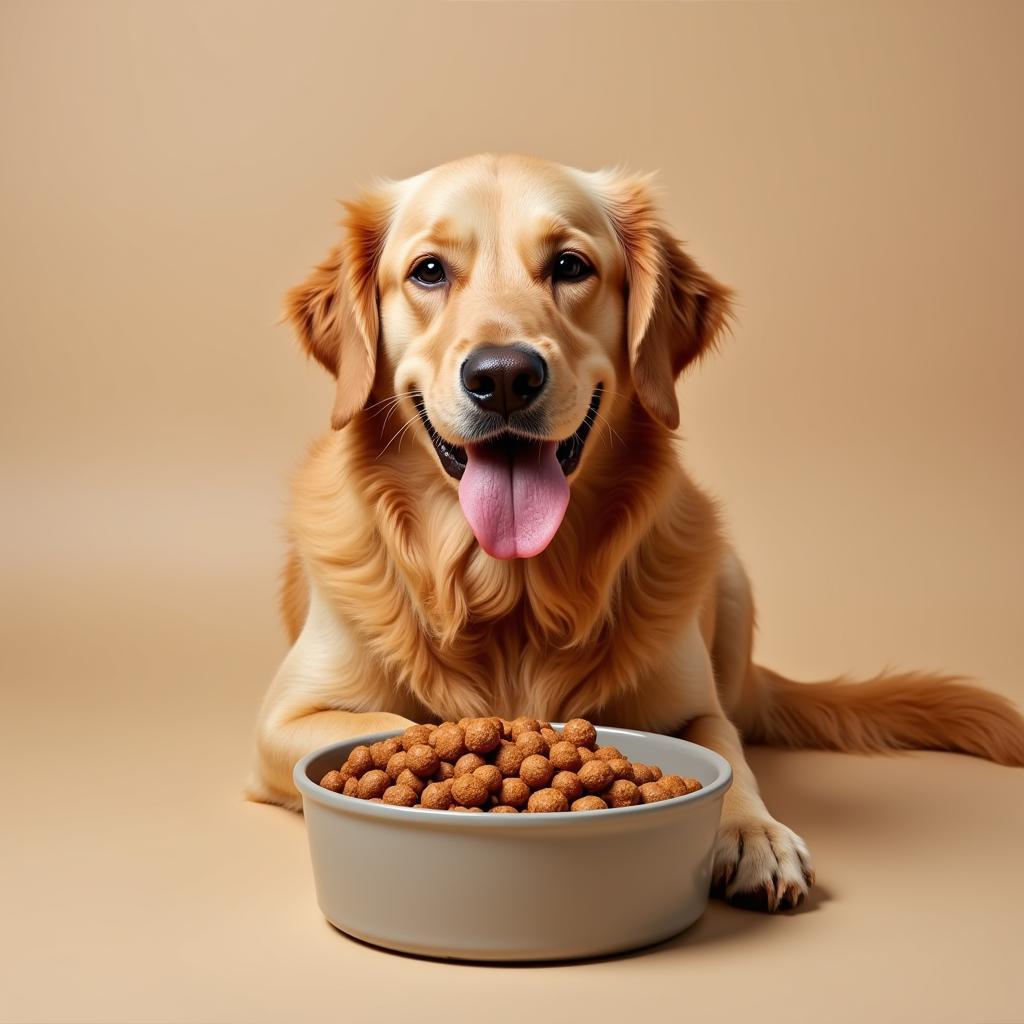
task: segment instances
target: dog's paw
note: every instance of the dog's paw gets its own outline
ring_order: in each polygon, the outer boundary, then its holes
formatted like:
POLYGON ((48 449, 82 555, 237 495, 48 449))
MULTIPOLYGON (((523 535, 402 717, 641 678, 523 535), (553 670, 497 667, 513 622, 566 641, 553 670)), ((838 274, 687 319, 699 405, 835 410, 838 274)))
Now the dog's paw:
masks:
POLYGON ((302 811, 302 798, 296 793, 286 794, 273 789, 257 776, 253 774, 247 781, 241 794, 243 799, 250 802, 281 806, 292 811, 302 811))
POLYGON ((784 825, 769 817, 744 816, 722 819, 713 856, 712 894, 739 906, 751 909, 773 911, 795 907, 803 900, 814 881, 814 873, 809 852, 802 838, 784 825))

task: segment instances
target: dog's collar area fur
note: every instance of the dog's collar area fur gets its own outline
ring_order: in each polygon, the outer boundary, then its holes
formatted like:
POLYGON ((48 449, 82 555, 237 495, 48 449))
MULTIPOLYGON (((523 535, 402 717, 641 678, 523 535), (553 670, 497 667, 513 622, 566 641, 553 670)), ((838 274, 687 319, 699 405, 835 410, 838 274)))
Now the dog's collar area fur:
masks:
MULTIPOLYGON (((564 474, 568 476, 577 469, 587 439, 595 423, 603 392, 603 384, 598 384, 595 388, 584 419, 573 434, 559 443, 556 456, 564 474)), ((443 438, 434 427, 427 415, 422 397, 418 392, 413 395, 414 404, 443 468, 454 480, 460 480, 465 472, 468 460, 466 449, 443 438)), ((504 431, 488 439, 485 444, 506 450, 511 455, 516 446, 537 445, 541 440, 509 431, 504 431)))

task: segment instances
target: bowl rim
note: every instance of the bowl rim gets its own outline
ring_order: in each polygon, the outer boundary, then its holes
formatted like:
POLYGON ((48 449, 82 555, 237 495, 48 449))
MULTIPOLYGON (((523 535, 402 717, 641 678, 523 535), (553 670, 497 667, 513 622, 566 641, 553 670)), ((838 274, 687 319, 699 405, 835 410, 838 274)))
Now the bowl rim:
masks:
MULTIPOLYGON (((718 772, 712 782, 691 794, 653 803, 586 813, 568 811, 526 814, 460 814, 438 809, 405 807, 374 803, 327 790, 309 778, 307 771, 310 764, 338 746, 367 745, 403 734, 403 729, 389 730, 358 736, 324 745, 307 754, 297 762, 293 770, 293 781, 304 801, 309 798, 327 808, 372 819, 406 823, 419 821, 450 824, 454 828, 497 827, 535 828, 564 823, 568 819, 610 822, 626 815, 652 815, 677 813, 685 807, 721 797, 731 786, 733 775, 731 766, 725 758, 709 748, 677 737, 623 728, 598 726, 600 732, 616 737, 654 738, 682 745, 708 759, 718 772)), ((565 723, 552 723, 556 728, 565 723)))

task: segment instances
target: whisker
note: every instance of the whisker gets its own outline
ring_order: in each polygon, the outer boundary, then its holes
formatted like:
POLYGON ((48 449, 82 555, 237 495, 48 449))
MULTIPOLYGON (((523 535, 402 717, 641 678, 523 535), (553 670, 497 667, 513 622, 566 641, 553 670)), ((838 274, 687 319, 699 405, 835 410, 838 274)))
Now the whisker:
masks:
MULTIPOLYGON (((399 405, 401 401, 396 401, 389 409, 382 424, 381 430, 385 430, 393 412, 399 405)), ((411 397, 415 395, 415 392, 409 392, 407 396, 411 397)), ((417 410, 418 414, 419 410, 417 410)))
POLYGON ((601 385, 602 399, 603 399, 607 396, 622 397, 626 397, 623 393, 610 389, 606 385, 601 385))
POLYGON ((389 409, 393 408, 397 405, 400 404, 403 398, 393 398, 386 403, 381 403, 377 410, 369 416, 370 419, 375 418, 382 414, 389 409))
POLYGON ((364 407, 364 412, 367 412, 380 406, 400 400, 405 397, 411 397, 416 393, 411 390, 387 397, 364 407))
POLYGON ((396 402, 389 408, 381 425, 381 429, 382 433, 386 429, 391 416, 395 409, 399 407, 400 403, 396 402))
POLYGON ((605 424, 612 435, 626 448, 626 444, 620 434, 616 431, 607 417, 601 414, 598 410, 594 410, 595 419, 600 418, 605 424))
MULTIPOLYGON (((371 414, 369 418, 375 418, 385 412, 389 413, 401 403, 405 398, 410 397, 412 393, 399 395, 375 404, 374 408, 378 410, 371 414)), ((385 425, 387 421, 385 418, 385 425)))
POLYGON ((408 420, 398 429, 378 455, 375 457, 378 459, 385 454, 388 449, 397 437, 401 433, 419 418, 418 413, 408 420))
POLYGON ((401 445, 405 435, 410 429, 413 421, 409 420, 403 427, 399 438, 399 442, 398 451, 401 452, 401 445))

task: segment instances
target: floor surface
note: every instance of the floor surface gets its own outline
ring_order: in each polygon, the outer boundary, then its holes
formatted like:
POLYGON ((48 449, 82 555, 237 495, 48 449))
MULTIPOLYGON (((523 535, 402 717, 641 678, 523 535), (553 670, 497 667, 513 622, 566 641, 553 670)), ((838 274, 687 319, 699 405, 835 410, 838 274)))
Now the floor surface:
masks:
POLYGON ((565 1007, 596 1022, 632 1018, 736 1021, 746 1016, 793 1021, 971 1021, 1007 1024, 1024 1019, 1021 937, 1024 773, 939 752, 875 758, 755 749, 750 756, 773 812, 806 837, 816 858, 819 883, 806 907, 774 918, 715 903, 688 933, 633 956, 570 965, 502 967, 440 963, 387 953, 351 940, 328 925, 316 907, 301 816, 239 798, 256 703, 283 645, 261 580, 159 587, 127 579, 63 592, 59 606, 44 589, 27 585, 7 617, 10 678, 27 682, 5 714, 0 752, 10 805, 1 856, 5 892, 0 960, 0 1019, 5 1021, 208 1022, 373 1019, 385 1006, 417 1005, 419 1020, 520 1019, 525 1007, 565 1007))

